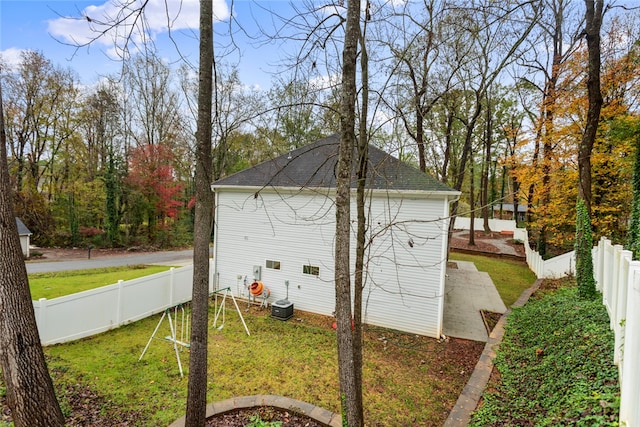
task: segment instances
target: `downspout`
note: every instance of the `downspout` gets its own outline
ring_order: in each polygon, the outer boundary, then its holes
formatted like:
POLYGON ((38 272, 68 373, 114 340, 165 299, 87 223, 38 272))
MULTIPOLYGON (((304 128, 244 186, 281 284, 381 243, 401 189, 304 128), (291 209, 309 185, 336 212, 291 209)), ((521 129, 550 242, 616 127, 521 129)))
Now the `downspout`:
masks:
MULTIPOLYGON (((214 236, 213 241, 213 262, 210 268, 212 269, 214 281, 216 281, 218 277, 217 266, 217 262, 218 246, 217 242, 218 236, 217 228, 218 220, 218 210, 217 208, 219 200, 219 194, 212 186, 213 198, 214 202, 213 207, 213 221, 212 228, 214 236)), ((220 285, 217 282, 216 285, 220 285)))

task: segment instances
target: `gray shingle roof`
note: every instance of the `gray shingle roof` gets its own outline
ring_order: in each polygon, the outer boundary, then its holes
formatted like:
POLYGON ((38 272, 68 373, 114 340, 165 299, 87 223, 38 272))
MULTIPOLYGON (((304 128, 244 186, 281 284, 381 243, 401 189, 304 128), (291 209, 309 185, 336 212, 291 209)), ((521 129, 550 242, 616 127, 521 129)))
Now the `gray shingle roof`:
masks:
MULTIPOLYGON (((335 171, 338 157, 339 145, 339 135, 332 135, 273 159, 266 161, 255 166, 221 179, 212 184, 213 188, 238 186, 247 187, 259 187, 334 188, 336 181, 335 171)), ((367 188, 372 189, 407 191, 445 192, 451 193, 455 190, 415 168, 393 157, 389 154, 371 145, 369 145, 369 166, 367 188)), ((355 187, 355 179, 351 186, 355 187)))
POLYGON ((16 222, 19 236, 20 235, 31 235, 32 233, 30 231, 21 220, 17 217, 15 218, 16 222))

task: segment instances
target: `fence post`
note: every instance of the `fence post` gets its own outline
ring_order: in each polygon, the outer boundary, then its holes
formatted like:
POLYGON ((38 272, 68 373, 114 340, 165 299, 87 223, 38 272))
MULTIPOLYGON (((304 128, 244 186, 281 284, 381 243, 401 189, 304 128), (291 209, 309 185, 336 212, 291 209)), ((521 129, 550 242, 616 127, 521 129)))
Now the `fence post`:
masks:
POLYGON ((608 308, 608 299, 609 297, 612 279, 612 270, 613 258, 611 253, 613 248, 608 239, 605 239, 604 246, 603 272, 602 295, 602 301, 604 305, 608 308))
POLYGON ((47 298, 41 298, 38 300, 39 306, 37 321, 37 324, 41 342, 43 344, 47 343, 48 337, 47 324, 46 320, 47 316, 47 298))
POLYGON ((610 316, 610 328, 615 331, 615 324, 617 316, 618 299, 619 290, 621 283, 620 277, 621 275, 621 260, 623 249, 623 245, 615 245, 613 248, 613 266, 611 286, 609 290, 608 301, 608 308, 610 316))
POLYGON ((216 291, 218 283, 214 283, 215 272, 214 271, 214 265, 215 265, 212 258, 210 258, 209 261, 209 291, 210 295, 215 289, 216 291))
POLYGON ((636 426, 640 424, 640 405, 637 404, 638 395, 640 394, 640 368, 637 362, 640 358, 640 342, 637 338, 640 334, 640 314, 637 309, 640 305, 640 263, 634 261, 631 266, 630 277, 628 284, 628 292, 625 326, 625 338, 622 344, 623 355, 621 360, 622 374, 620 379, 621 387, 620 420, 620 425, 636 426))
POLYGON ((604 253, 604 237, 601 237, 598 242, 595 260, 594 270, 597 290, 598 289, 601 293, 603 289, 604 271, 603 273, 604 253))
POLYGON ((175 281, 175 268, 171 267, 169 271, 169 302, 168 306, 172 308, 175 304, 174 303, 174 299, 175 291, 174 293, 175 281))
POLYGON ((536 269, 537 277, 540 278, 545 278, 545 267, 544 262, 545 262, 542 256, 536 251, 536 255, 535 257, 537 266, 536 269))
POLYGON ((621 256, 621 273, 618 285, 618 294, 614 330, 615 334, 614 363, 619 366, 620 366, 622 355, 622 347, 625 335, 625 330, 624 319, 626 319, 626 313, 628 294, 628 290, 631 286, 630 283, 633 253, 628 250, 623 250, 621 256))
POLYGON ((117 296, 116 319, 116 324, 117 326, 121 326, 123 322, 122 317, 122 306, 124 303, 124 295, 123 288, 124 282, 121 278, 117 283, 118 287, 117 296))

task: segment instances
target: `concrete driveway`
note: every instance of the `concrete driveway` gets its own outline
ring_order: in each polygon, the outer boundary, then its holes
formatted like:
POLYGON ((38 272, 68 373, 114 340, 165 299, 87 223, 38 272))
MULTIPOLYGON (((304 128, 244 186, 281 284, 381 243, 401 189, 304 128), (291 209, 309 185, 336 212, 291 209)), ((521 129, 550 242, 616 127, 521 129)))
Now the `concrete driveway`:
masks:
POLYGON ((447 336, 484 342, 488 341, 488 334, 480 311, 482 310, 499 313, 503 313, 507 310, 488 273, 478 271, 473 263, 464 261, 455 261, 459 269, 448 268, 445 284, 444 315, 443 324, 443 333, 447 336))

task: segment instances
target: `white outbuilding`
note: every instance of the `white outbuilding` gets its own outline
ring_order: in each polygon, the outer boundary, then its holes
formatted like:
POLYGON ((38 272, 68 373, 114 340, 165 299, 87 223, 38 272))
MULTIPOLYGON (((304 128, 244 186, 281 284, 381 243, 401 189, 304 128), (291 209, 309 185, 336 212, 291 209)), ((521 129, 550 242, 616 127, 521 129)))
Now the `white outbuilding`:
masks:
POLYGON ((21 245, 22 251, 25 258, 29 258, 30 254, 30 238, 32 234, 31 232, 25 225, 20 218, 17 217, 15 218, 21 245))
MULTIPOLYGON (((214 265, 215 283, 218 288, 230 287, 235 296, 248 296, 248 287, 256 280, 270 290, 269 303, 287 298, 296 309, 330 316, 335 310, 334 267, 335 224, 335 188, 339 138, 335 134, 212 183, 215 194, 214 265)), ((366 198, 367 226, 366 240, 364 306, 364 323, 440 338, 442 331, 450 203, 457 199, 460 193, 374 146, 370 146, 366 198)), ((352 184, 352 248, 350 263, 354 266, 356 221, 355 179, 352 184)))

